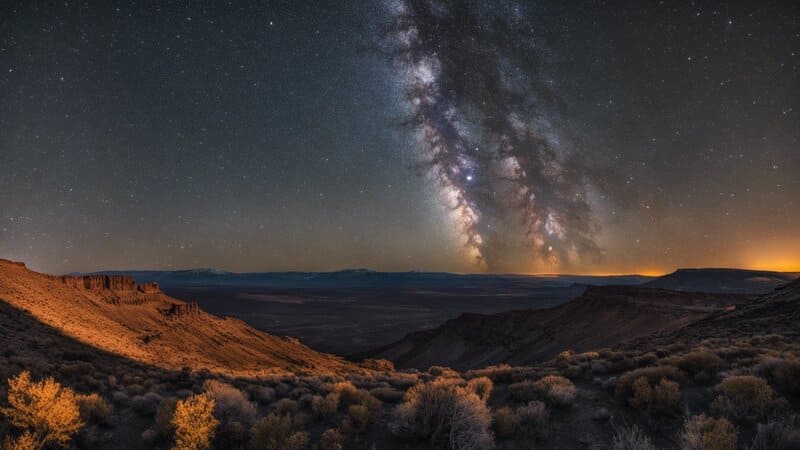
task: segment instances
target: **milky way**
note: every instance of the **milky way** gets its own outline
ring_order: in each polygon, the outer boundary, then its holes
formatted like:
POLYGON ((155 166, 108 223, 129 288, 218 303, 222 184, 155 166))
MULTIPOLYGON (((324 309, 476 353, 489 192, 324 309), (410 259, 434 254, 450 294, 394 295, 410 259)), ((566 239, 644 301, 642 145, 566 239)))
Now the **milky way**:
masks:
POLYGON ((451 208, 468 247, 478 262, 493 270, 526 258, 545 265, 563 266, 599 253, 595 240, 596 228, 587 198, 586 171, 579 157, 560 143, 558 126, 551 119, 558 106, 558 99, 541 69, 542 49, 538 48, 532 25, 525 20, 522 8, 514 4, 480 6, 454 1, 409 0, 391 3, 392 19, 387 28, 385 52, 401 72, 410 112, 406 124, 418 134, 423 164, 435 178, 447 206, 451 208))

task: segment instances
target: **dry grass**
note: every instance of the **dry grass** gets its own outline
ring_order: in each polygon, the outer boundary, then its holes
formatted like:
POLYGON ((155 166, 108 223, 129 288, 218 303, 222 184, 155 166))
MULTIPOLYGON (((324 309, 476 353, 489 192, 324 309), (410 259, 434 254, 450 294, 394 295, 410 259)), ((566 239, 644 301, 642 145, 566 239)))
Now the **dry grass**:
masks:
POLYGON ((656 447, 652 443, 648 436, 637 426, 616 429, 612 441, 611 450, 656 450, 656 447))

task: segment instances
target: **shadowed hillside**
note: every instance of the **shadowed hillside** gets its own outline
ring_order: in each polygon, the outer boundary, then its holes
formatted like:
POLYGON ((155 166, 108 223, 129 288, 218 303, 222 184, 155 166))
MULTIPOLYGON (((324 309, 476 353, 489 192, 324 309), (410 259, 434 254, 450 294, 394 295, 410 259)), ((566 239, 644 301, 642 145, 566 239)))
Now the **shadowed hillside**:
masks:
POLYGON ((536 310, 523 310, 489 315, 475 314, 464 314, 434 329, 411 334, 398 342, 371 352, 371 356, 389 359, 401 367, 425 368, 431 365, 446 365, 461 369, 466 369, 501 363, 517 365, 530 364, 552 358, 565 349, 583 351, 610 345, 641 336, 677 329, 705 317, 709 314, 746 300, 744 296, 729 294, 712 294, 690 293, 638 287, 606 286, 591 287, 580 297, 558 307, 536 310))

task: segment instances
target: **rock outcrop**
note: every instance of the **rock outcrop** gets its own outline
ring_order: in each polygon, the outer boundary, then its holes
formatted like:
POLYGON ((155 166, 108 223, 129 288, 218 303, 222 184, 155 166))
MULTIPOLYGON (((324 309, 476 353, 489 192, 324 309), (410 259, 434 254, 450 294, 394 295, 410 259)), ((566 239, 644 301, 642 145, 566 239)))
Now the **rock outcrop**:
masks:
POLYGON ((196 302, 189 302, 187 303, 175 303, 171 305, 168 309, 164 310, 165 314, 170 317, 177 317, 195 314, 197 314, 200 312, 200 308, 196 302))
POLYGON ((160 292, 159 284, 154 282, 137 285, 134 279, 130 276, 118 275, 97 275, 71 276, 52 277, 69 286, 83 289, 98 290, 127 291, 137 291, 143 293, 155 293, 160 292))

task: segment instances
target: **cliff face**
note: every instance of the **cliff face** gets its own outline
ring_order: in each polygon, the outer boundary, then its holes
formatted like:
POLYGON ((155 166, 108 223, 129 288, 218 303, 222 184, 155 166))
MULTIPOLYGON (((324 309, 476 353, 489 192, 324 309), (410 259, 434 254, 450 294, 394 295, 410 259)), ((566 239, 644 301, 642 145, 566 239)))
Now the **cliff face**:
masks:
POLYGON ((96 290, 133 291, 138 291, 144 293, 155 293, 160 292, 159 284, 154 282, 137 285, 132 277, 119 275, 88 275, 86 276, 68 276, 54 277, 59 281, 69 286, 78 288, 96 290))
POLYGON ((128 291, 135 290, 137 286, 133 278, 128 276, 106 275, 92 275, 88 276, 64 276, 60 277, 60 281, 68 286, 86 289, 105 289, 123 291, 128 291))

